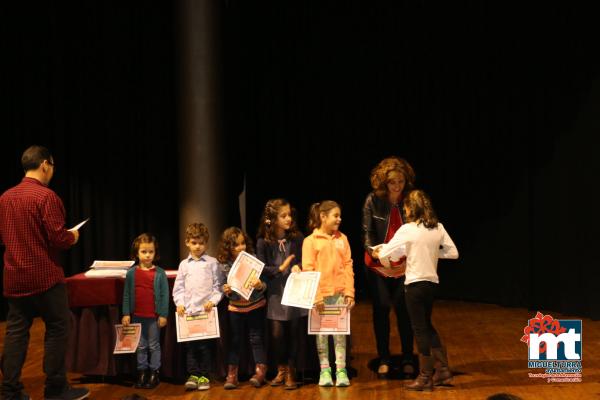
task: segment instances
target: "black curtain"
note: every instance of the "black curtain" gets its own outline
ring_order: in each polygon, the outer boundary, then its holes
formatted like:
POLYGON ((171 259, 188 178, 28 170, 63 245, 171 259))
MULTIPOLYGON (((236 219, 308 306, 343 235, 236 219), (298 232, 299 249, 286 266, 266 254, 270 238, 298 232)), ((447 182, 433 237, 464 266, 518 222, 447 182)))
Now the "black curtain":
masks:
MULTIPOLYGON (((407 158, 417 171, 417 185, 431 194, 440 218, 459 246, 460 260, 440 262, 442 297, 547 310, 600 318, 599 277, 594 251, 597 160, 592 139, 599 125, 600 89, 594 13, 577 5, 401 1, 264 1, 222 0, 222 75, 226 171, 219 171, 227 191, 228 224, 239 224, 237 198, 246 175, 250 235, 255 235, 259 216, 267 198, 285 196, 296 206, 303 227, 309 204, 329 197, 343 204, 342 230, 350 237, 355 261, 356 285, 362 297, 368 295, 361 263, 360 214, 362 203, 369 190, 369 170, 383 157, 394 154, 407 158)), ((127 258, 131 240, 142 231, 153 231, 160 241, 164 267, 175 267, 178 261, 177 104, 177 18, 172 4, 86 2, 68 5, 49 4, 17 10, 2 4, 0 86, 3 106, 0 110, 2 191, 20 181, 19 156, 32 142, 47 145, 56 154, 56 175, 51 185, 65 201, 69 225, 91 216, 90 224, 82 229, 82 242, 64 255, 67 275, 83 270, 94 260, 127 258)))
POLYGON ((68 2, 25 6, 3 5, 1 22, 2 58, 0 65, 0 90, 3 105, 0 109, 0 130, 2 134, 0 191, 4 191, 22 180, 20 157, 25 148, 33 144, 44 145, 52 151, 55 159, 55 174, 50 186, 64 200, 69 227, 89 216, 90 222, 81 229, 80 242, 64 254, 63 264, 67 276, 83 271, 96 259, 118 260, 129 259, 131 243, 138 234, 148 231, 157 236, 164 267, 176 268, 179 256, 178 218, 176 97, 175 86, 174 5, 152 5, 141 2, 125 2, 117 6, 102 2, 68 2))
POLYGON ((253 2, 228 0, 224 25, 226 122, 229 136, 237 138, 229 148, 237 170, 247 173, 250 221, 255 226, 267 198, 285 196, 298 208, 303 225, 310 203, 329 198, 339 201, 344 209, 341 230, 348 234, 353 248, 357 287, 364 295, 367 287, 361 261, 360 219, 362 202, 369 191, 369 171, 381 158, 397 154, 409 160, 417 172, 417 186, 430 193, 441 219, 457 243, 461 260, 440 262, 442 297, 558 311, 600 318, 599 279, 593 241, 595 227, 593 187, 598 165, 592 138, 599 125, 600 79, 594 39, 597 25, 591 11, 576 5, 470 2, 381 1, 375 2, 271 1, 253 2))

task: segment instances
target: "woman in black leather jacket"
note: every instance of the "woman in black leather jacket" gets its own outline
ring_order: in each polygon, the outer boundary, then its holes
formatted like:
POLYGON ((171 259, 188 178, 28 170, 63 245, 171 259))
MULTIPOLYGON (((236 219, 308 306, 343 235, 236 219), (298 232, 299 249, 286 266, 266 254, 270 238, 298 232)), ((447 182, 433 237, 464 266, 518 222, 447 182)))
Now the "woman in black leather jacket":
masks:
POLYGON ((365 263, 367 268, 372 299, 373 315, 373 322, 379 359, 378 374, 379 378, 385 379, 389 376, 391 360, 391 356, 389 348, 390 324, 389 314, 393 306, 397 319, 397 325, 402 347, 402 374, 411 375, 415 372, 413 360, 413 335, 404 297, 404 276, 397 278, 385 277, 376 271, 373 267, 380 267, 378 260, 372 258, 370 246, 388 242, 404 221, 402 202, 403 198, 414 186, 415 175, 413 169, 406 160, 396 157, 388 157, 379 162, 372 171, 370 179, 373 190, 366 198, 363 208, 362 223, 363 241, 365 249, 365 263))

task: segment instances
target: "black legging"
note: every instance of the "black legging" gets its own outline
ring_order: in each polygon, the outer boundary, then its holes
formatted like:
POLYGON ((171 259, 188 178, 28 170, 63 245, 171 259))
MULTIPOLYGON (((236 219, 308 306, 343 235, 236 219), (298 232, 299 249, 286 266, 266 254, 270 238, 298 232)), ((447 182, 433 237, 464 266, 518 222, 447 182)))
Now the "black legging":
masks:
POLYGON ((300 326, 299 322, 301 318, 297 318, 287 321, 269 320, 270 324, 271 344, 274 351, 274 358, 278 365, 287 365, 296 366, 298 348, 298 344, 300 339, 299 330, 300 326))
POLYGON ((404 278, 384 278, 374 272, 369 271, 371 286, 372 301, 373 323, 376 341, 378 356, 382 362, 391 362, 391 357, 389 348, 390 334, 390 313, 392 306, 396 314, 397 327, 401 342, 402 352, 405 357, 410 357, 413 352, 413 334, 410 317, 406 306, 404 288, 404 278))
POLYGON ((428 281, 420 281, 405 286, 406 302, 418 348, 419 353, 425 356, 431 356, 430 349, 441 347, 441 340, 437 332, 431 322, 431 316, 435 293, 438 284, 428 281))
POLYGON ((267 360, 265 345, 264 322, 266 311, 264 307, 247 312, 235 312, 229 311, 230 333, 230 342, 228 352, 228 364, 233 365, 238 365, 242 346, 242 340, 247 339, 243 336, 244 332, 244 326, 246 325, 248 329, 248 334, 254 360, 256 364, 266 364, 267 360))

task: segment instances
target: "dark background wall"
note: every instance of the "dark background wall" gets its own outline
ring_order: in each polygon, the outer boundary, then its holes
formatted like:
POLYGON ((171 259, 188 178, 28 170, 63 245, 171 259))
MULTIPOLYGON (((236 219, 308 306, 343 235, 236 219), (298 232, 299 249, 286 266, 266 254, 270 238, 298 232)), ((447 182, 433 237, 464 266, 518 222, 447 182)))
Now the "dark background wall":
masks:
MULTIPOLYGON (((573 5, 474 4, 469 2, 297 2, 229 0, 220 2, 223 105, 226 169, 220 172, 228 195, 228 224, 239 224, 237 198, 246 175, 249 234, 254 235, 263 203, 270 197, 287 197, 297 209, 303 227, 310 203, 331 197, 343 205, 343 231, 350 237, 356 266, 356 284, 361 296, 367 296, 361 263, 360 210, 369 188, 369 171, 381 158, 393 154, 409 159, 417 173, 417 185, 430 193, 442 221, 456 242, 462 258, 440 263, 442 297, 550 310, 600 318, 599 274, 594 249, 597 161, 593 139, 599 127, 600 83, 592 11, 573 5)), ((178 264, 177 101, 178 64, 177 13, 174 5, 138 3, 112 5, 100 2, 15 10, 3 5, 1 31, 3 61, 0 66, 0 128, 2 132, 0 192, 20 181, 19 158, 29 144, 43 143, 54 151, 58 168, 52 186, 64 199, 70 224, 90 215, 93 220, 82 231, 82 243, 64 255, 67 275, 82 271, 95 259, 126 258, 132 238, 148 229, 159 237, 165 267, 174 267, 178 264)))

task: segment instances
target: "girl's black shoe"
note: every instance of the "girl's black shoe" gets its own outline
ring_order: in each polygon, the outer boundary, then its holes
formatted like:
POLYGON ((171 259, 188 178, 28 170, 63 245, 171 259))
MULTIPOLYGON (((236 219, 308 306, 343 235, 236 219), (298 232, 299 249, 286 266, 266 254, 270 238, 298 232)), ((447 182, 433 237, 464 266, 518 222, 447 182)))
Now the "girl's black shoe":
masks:
POLYGON ((138 375, 137 380, 134 386, 136 388, 143 388, 147 381, 148 377, 148 371, 146 370, 138 370, 138 375))
POLYGON ((147 389, 152 389, 158 386, 160 382, 159 376, 159 372, 158 370, 155 370, 151 371, 149 376, 144 386, 143 387, 147 389))

